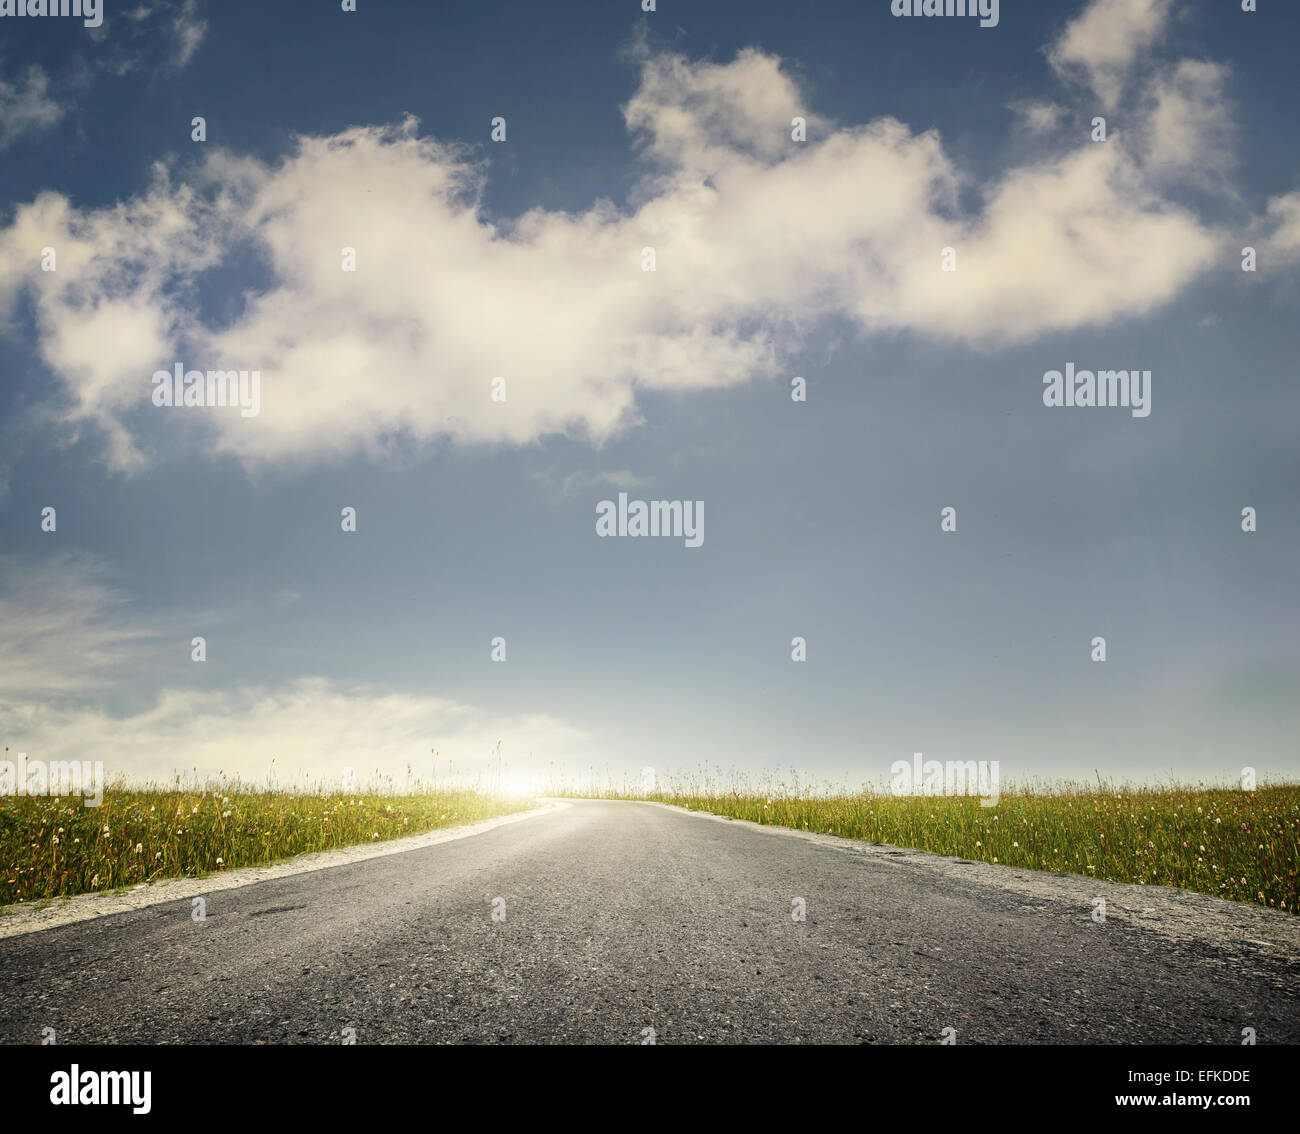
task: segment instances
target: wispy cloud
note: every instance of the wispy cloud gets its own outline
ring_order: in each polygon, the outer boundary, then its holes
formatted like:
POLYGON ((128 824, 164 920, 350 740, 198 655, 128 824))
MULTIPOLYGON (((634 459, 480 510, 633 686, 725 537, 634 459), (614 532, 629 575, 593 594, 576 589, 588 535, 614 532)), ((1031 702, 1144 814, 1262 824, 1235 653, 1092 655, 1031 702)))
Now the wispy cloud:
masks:
POLYGON ((162 651, 172 656, 189 638, 163 616, 146 612, 112 581, 103 565, 86 557, 64 554, 40 562, 9 556, 0 562, 0 742, 49 760, 101 754, 109 770, 138 778, 167 777, 177 768, 263 779, 273 762, 284 775, 337 779, 346 767, 400 777, 409 763, 426 778, 433 746, 438 749, 444 775, 447 760, 469 776, 488 770, 487 755, 500 740, 504 759, 517 769, 531 757, 536 768, 583 753, 588 734, 554 715, 524 711, 499 716, 447 698, 306 676, 276 686, 243 684, 233 688, 158 686, 145 709, 123 715, 108 711, 107 698, 132 684, 162 651))
POLYGON ((208 27, 207 21, 199 15, 199 7, 198 0, 185 0, 184 4, 171 14, 171 24, 176 53, 174 63, 175 67, 184 67, 190 62, 206 35, 208 27))
POLYGON ((0 704, 19 698, 93 694, 112 685, 161 635, 160 627, 137 613, 132 614, 130 596, 112 584, 103 565, 88 557, 62 553, 45 560, 11 556, 0 557, 0 704))
POLYGON ((23 80, 17 83, 10 83, 0 80, 0 150, 4 150, 22 138, 38 136, 57 125, 65 114, 65 109, 49 96, 49 78, 39 66, 31 66, 23 80))
POLYGON ((560 475, 549 469, 530 472, 531 478, 542 483, 550 500, 557 502, 573 498, 578 492, 608 487, 630 491, 647 483, 646 479, 626 470, 614 470, 602 472, 575 471, 560 475))
POLYGON ((583 731, 549 714, 525 713, 491 717, 448 699, 304 677, 275 688, 246 686, 222 691, 169 688, 161 691, 150 709, 120 717, 95 704, 74 707, 0 700, 0 734, 11 748, 47 759, 83 759, 92 752, 105 761, 106 771, 136 779, 167 779, 176 770, 208 777, 224 774, 263 782, 273 768, 282 782, 337 781, 349 766, 364 778, 375 772, 403 783, 408 765, 423 780, 430 776, 433 747, 437 749, 440 775, 485 776, 496 767, 489 755, 500 740, 502 757, 515 771, 529 765, 543 772, 551 761, 573 763, 588 738, 583 731))
POLYGON ((113 10, 107 5, 102 25, 90 33, 98 46, 95 55, 85 62, 90 71, 119 76, 147 70, 175 73, 190 63, 206 36, 208 25, 201 0, 150 0, 150 2, 113 10))

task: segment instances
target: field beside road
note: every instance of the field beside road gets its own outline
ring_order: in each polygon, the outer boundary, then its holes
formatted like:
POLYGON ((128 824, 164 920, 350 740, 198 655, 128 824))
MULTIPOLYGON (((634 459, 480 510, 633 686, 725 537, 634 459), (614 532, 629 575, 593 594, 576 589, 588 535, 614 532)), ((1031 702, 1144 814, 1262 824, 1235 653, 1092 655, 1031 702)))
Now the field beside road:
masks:
POLYGON ((116 890, 163 878, 193 877, 273 862, 305 853, 394 839, 447 827, 457 827, 529 808, 531 801, 462 790, 399 795, 368 791, 348 794, 230 787, 226 790, 106 790, 101 807, 85 807, 81 798, 13 796, 0 799, 0 905, 116 890))
MULTIPOLYGON (((610 790, 597 797, 645 799, 752 822, 923 850, 1004 866, 1153 886, 1171 886, 1295 913, 1300 905, 1300 784, 1272 784, 1250 790, 1196 787, 1078 787, 1003 791, 995 806, 985 806, 978 796, 897 796, 886 793, 823 794, 781 785, 764 790, 720 790, 708 784, 681 786, 649 797, 610 790)), ((189 878, 282 860, 305 853, 395 839, 523 811, 534 801, 469 790, 339 793, 232 786, 225 789, 107 789, 101 807, 84 807, 80 798, 7 797, 0 800, 0 906, 120 889, 163 878, 189 878)))
POLYGON ((1190 788, 1108 788, 1002 792, 996 806, 986 808, 975 796, 896 796, 885 794, 822 795, 778 790, 769 795, 750 791, 682 790, 648 797, 661 802, 763 824, 838 835, 996 864, 1121 882, 1177 887, 1296 913, 1300 898, 1300 784, 1263 786, 1254 790, 1190 788))

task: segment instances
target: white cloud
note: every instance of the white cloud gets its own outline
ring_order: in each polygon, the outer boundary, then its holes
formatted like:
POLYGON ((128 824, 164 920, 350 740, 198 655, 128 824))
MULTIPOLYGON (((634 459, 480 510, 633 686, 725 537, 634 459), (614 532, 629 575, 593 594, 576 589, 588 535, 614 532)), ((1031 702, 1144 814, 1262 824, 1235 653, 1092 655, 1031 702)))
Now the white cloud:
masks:
POLYGON ((1212 189, 1228 189, 1228 178, 1236 165, 1235 131, 1226 89, 1230 71, 1223 65, 1186 59, 1152 81, 1146 98, 1147 108, 1140 130, 1145 165, 1153 178, 1212 189))
POLYGON ((1136 62, 1159 40, 1165 29, 1171 9, 1171 0, 1094 0, 1081 14, 1069 23, 1047 55, 1052 65, 1062 77, 1081 77, 1088 83, 1107 112, 1115 109, 1132 77, 1136 62))
POLYGON ((103 758, 107 776, 122 774, 135 781, 169 781, 175 771, 205 779, 222 774, 264 784, 273 768, 280 785, 306 787, 323 780, 337 782, 350 766, 364 783, 373 773, 392 777, 398 788, 405 784, 408 764, 414 776, 429 780, 431 749, 437 747, 440 775, 446 777, 449 760, 459 778, 488 777, 496 762, 488 757, 500 739, 503 760, 516 770, 529 766, 544 771, 550 762, 572 762, 587 734, 548 714, 522 714, 490 720, 466 706, 444 699, 305 677, 275 689, 248 687, 227 691, 164 689, 152 707, 138 714, 116 717, 97 705, 73 707, 0 701, 0 735, 11 749, 44 760, 103 758))
POLYGON ((177 331, 192 321, 187 286, 194 274, 217 261, 220 253, 210 234, 213 223, 205 219, 217 207, 198 200, 190 188, 173 186, 160 165, 149 193, 106 209, 77 211, 59 194, 43 193, 29 205, 19 207, 10 226, 0 232, 0 320, 21 287, 33 293, 39 349, 44 360, 62 380, 70 402, 58 411, 71 422, 93 418, 108 434, 111 462, 119 469, 139 468, 145 460, 120 417, 122 412, 149 402, 151 373, 174 358, 177 331), (54 249, 56 270, 42 271, 42 249, 54 249))
POLYGON ((49 79, 41 68, 34 66, 29 69, 24 81, 19 84, 7 83, 0 79, 0 150, 4 150, 24 136, 40 134, 58 124, 66 111, 48 95, 49 79))
POLYGON ((129 597, 109 582, 102 567, 88 558, 61 554, 42 561, 5 556, 0 562, 0 706, 29 696, 60 697, 105 689, 160 635, 148 621, 128 618, 129 597))
MULTIPOLYGON (((1300 257, 1300 190, 1272 198, 1268 203, 1263 241, 1271 254, 1284 262, 1290 262, 1300 257)), ((1266 260, 1264 267, 1269 267, 1266 260)))
POLYGON ((1057 104, 1041 100, 1025 99, 1008 104, 1008 108, 1016 114, 1024 128, 1035 134, 1049 132, 1059 125, 1065 114, 1064 108, 1057 104))
POLYGON ((197 0, 185 0, 184 4, 172 15, 172 31, 175 43, 174 67, 181 68, 188 64, 204 39, 208 28, 207 21, 199 16, 197 0))
POLYGON ((688 181, 732 165, 739 154, 769 165, 789 155, 793 117, 805 118, 808 138, 815 141, 829 124, 807 107, 793 79, 781 70, 780 59, 753 49, 741 50, 731 63, 694 62, 675 54, 653 55, 642 49, 638 55, 642 68, 640 88, 623 110, 628 128, 639 136, 646 152, 670 170, 669 180, 688 181))
POLYGON ((203 15, 200 0, 157 0, 152 5, 140 4, 130 8, 105 7, 104 23, 89 33, 96 50, 80 61, 81 81, 88 83, 104 75, 120 77, 141 72, 178 72, 189 64, 206 36, 208 25, 203 15))
MULTIPOLYGON (((470 778, 489 769, 488 754, 500 739, 503 759, 519 770, 530 756, 538 770, 585 753, 586 733, 547 713, 518 713, 500 718, 443 697, 397 692, 307 676, 275 688, 246 686, 230 690, 161 688, 149 709, 119 716, 106 710, 103 699, 124 688, 151 658, 188 644, 189 634, 162 627, 156 615, 144 615, 93 560, 62 554, 40 561, 0 558, 0 744, 40 759, 104 759, 107 774, 123 773, 135 779, 169 779, 174 769, 211 776, 221 772, 263 782, 274 758, 281 782, 322 776, 336 781, 348 765, 363 778, 377 770, 403 784, 408 763, 427 780, 430 749, 436 746, 445 776, 447 759, 470 778)), ((212 614, 191 615, 190 622, 211 623, 212 614)))
MULTIPOLYGON (((464 149, 420 137, 416 121, 301 139, 294 152, 273 166, 217 150, 185 188, 158 171, 150 193, 108 210, 80 212, 51 194, 22 209, 0 237, 0 267, 38 292, 41 353, 69 390, 71 420, 93 419, 108 431, 113 463, 124 469, 144 463, 141 428, 160 419, 148 402, 150 374, 161 367, 261 369, 261 416, 195 410, 181 420, 213 428, 216 448, 251 462, 322 456, 381 446, 395 437, 523 444, 557 431, 600 443, 637 421, 637 390, 715 388, 782 372, 821 320, 846 316, 865 334, 905 331, 986 347, 1144 314, 1171 300, 1220 255, 1221 234, 1160 192, 1169 174, 1152 170, 1138 141, 1088 142, 1004 172, 984 188, 983 211, 965 215, 957 206, 962 179, 934 131, 916 134, 892 118, 846 127, 818 117, 776 58, 748 50, 726 65, 646 54, 640 85, 624 113, 648 167, 633 204, 621 210, 605 200, 578 214, 533 209, 508 224, 485 217, 478 196, 488 170, 464 149), (249 243, 265 255, 274 281, 229 327, 209 328, 196 321, 190 290, 204 269, 249 243), (47 243, 61 248, 58 278, 35 271, 35 251, 47 243), (808 119, 808 142, 790 141, 790 118, 808 119), (940 251, 956 248, 958 271, 940 272, 940 251), (342 248, 356 249, 357 272, 341 271, 342 248), (490 398, 495 376, 507 378, 508 401, 490 398), (656 250, 657 272, 640 271, 645 246, 656 250)), ((1150 99, 1157 152, 1172 162, 1192 159, 1201 98, 1220 80, 1216 71, 1176 72, 1174 85, 1150 99)))

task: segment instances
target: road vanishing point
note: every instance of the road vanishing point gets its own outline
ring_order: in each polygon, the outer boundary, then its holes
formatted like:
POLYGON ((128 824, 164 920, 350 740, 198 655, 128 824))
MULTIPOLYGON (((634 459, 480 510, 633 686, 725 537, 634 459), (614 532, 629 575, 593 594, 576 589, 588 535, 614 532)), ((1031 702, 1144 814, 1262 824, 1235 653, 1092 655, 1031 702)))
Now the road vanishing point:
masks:
POLYGON ((189 897, 0 939, 0 1043, 40 1043, 43 1029, 54 1028, 60 1044, 315 1044, 571 1043, 575 1044, 864 1043, 921 1044, 1240 1044, 1246 1028, 1262 1043, 1300 1043, 1300 917, 1189 892, 1048 874, 725 819, 652 803, 572 800, 537 815, 455 840, 208 893, 198 922, 189 897))

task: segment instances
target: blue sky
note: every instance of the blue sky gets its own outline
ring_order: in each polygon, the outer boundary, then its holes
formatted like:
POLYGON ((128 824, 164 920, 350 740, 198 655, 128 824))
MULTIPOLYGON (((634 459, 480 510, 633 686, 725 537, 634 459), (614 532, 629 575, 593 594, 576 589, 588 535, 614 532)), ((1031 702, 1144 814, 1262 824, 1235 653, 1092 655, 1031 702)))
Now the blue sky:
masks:
POLYGON ((0 728, 5 744, 34 758, 101 755, 110 771, 165 778, 174 769, 333 778, 345 768, 424 773, 432 748, 467 776, 487 768, 496 741, 513 772, 714 768, 881 785, 895 759, 999 759, 1005 778, 1235 779, 1245 764, 1274 777, 1300 773, 1295 520, 1300 211, 1289 45, 1300 20, 1288 7, 1136 0, 1002 5, 994 29, 963 18, 893 18, 887 0, 841 4, 492 4, 169 3, 106 3, 101 29, 63 18, 0 20, 0 728), (260 370, 263 412, 152 405, 152 374, 175 366, 260 370), (1151 370, 1152 412, 1043 405, 1043 373, 1067 367, 1151 370), (704 502, 705 540, 597 538, 596 506, 618 496, 704 502), (807 402, 791 401, 791 377, 807 379, 807 402), (357 508, 357 532, 341 531, 342 507, 357 508), (940 531, 941 508, 957 509, 957 531, 940 531))

